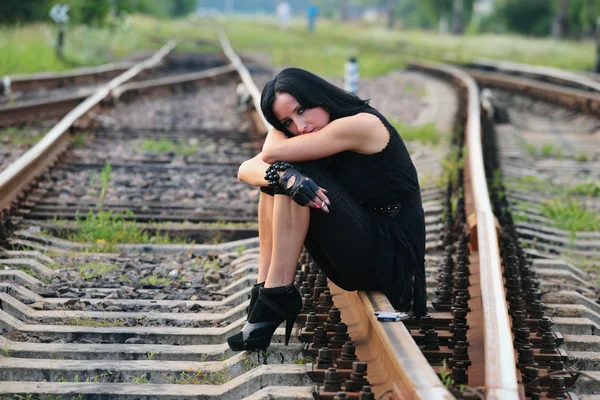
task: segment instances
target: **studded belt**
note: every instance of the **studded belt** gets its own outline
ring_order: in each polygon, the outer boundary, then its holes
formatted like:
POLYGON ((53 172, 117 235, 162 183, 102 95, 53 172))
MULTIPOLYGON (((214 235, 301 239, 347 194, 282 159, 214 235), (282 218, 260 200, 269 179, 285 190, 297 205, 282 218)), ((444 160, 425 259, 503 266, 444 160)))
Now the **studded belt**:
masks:
POLYGON ((416 192, 416 193, 409 195, 401 200, 395 200, 380 204, 373 205, 369 203, 369 205, 374 212, 378 214, 388 216, 389 218, 393 218, 399 214, 404 214, 422 209, 422 204, 421 199, 420 192, 416 192))

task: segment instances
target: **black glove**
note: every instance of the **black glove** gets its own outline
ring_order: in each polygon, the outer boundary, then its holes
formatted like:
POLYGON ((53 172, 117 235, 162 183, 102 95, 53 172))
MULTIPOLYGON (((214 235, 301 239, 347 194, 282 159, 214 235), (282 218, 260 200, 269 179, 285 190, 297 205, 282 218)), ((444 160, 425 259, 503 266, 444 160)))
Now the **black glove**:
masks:
POLYGON ((302 206, 306 205, 317 196, 317 191, 319 190, 319 186, 310 178, 304 175, 294 168, 287 168, 279 180, 279 186, 282 193, 287 195, 293 199, 298 204, 302 206), (288 180, 293 177, 296 177, 293 183, 288 189, 288 180))

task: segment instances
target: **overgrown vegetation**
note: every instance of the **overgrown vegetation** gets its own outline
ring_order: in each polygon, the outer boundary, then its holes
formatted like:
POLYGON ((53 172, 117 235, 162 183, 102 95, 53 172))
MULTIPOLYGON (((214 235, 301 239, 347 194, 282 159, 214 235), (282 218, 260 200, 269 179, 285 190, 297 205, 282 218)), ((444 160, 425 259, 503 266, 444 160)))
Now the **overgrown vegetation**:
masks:
POLYGON ((542 203, 541 210, 544 215, 549 219, 553 221, 554 225, 559 228, 574 233, 581 231, 600 231, 600 219, 597 214, 586 209, 578 200, 568 197, 559 197, 542 203))
POLYGON ((162 138, 158 140, 148 139, 144 140, 137 148, 137 152, 145 152, 157 154, 169 154, 182 155, 182 156, 198 154, 198 144, 178 142, 162 138))
POLYGON ((167 285, 171 282, 171 278, 164 278, 160 277, 155 274, 146 277, 140 280, 139 283, 141 285, 164 286, 167 285))
POLYGON ((391 120, 390 122, 396 129, 404 141, 418 141, 424 144, 430 144, 435 146, 439 144, 441 140, 441 135, 438 131, 434 123, 429 123, 418 126, 411 126, 399 121, 391 120))
POLYGON ((127 380, 127 382, 131 383, 140 384, 144 384, 149 383, 149 380, 147 374, 140 374, 142 375, 134 376, 132 377, 127 380))
POLYGON ((560 147, 551 143, 547 143, 539 147, 533 144, 526 144, 526 150, 529 155, 541 157, 546 158, 553 158, 560 159, 564 157, 564 156, 560 147))
POLYGON ((30 135, 24 130, 20 128, 14 127, 8 127, 0 130, 0 143, 9 143, 16 146, 25 145, 32 145, 38 142, 45 134, 45 132, 30 135))
MULTIPOLYGON (((294 65, 327 76, 343 76, 345 62, 351 55, 359 58, 361 78, 377 76, 405 65, 408 55, 439 61, 469 62, 483 57, 580 70, 590 69, 594 64, 594 44, 592 40, 574 42, 509 35, 441 35, 434 31, 388 30, 380 23, 349 22, 342 24, 336 20, 320 19, 316 31, 310 34, 310 41, 306 37, 306 28, 304 19, 294 20, 288 32, 281 33, 275 18, 229 17, 224 19, 227 33, 235 49, 266 54, 276 67, 294 65)), ((197 17, 169 21, 141 15, 133 15, 125 25, 117 29, 101 28, 79 25, 70 27, 66 37, 65 55, 71 62, 60 61, 54 53, 53 44, 55 34, 53 25, 42 24, 0 29, 0 52, 4 55, 0 60, 0 74, 28 73, 43 70, 63 70, 79 65, 105 63, 135 52, 155 49, 174 37, 190 40, 182 44, 181 50, 198 50, 197 40, 212 42, 217 38, 212 23, 198 23, 197 17)))
POLYGON ((232 379, 228 368, 224 368, 217 372, 206 372, 200 368, 194 371, 191 368, 187 371, 182 371, 177 377, 171 377, 165 374, 161 374, 164 378, 174 384, 191 385, 220 385, 226 383, 232 379))
POLYGON ((58 325, 72 325, 76 326, 97 327, 107 327, 126 326, 126 322, 125 319, 94 319, 90 317, 83 316, 77 317, 67 318, 63 320, 55 323, 58 325))
POLYGON ((92 280, 97 278, 101 278, 105 275, 111 272, 115 271, 119 269, 119 267, 115 265, 97 261, 87 263, 80 267, 79 271, 82 279, 87 280, 92 280))
POLYGON ((47 284, 51 282, 52 278, 51 276, 44 276, 29 266, 25 265, 21 265, 17 267, 17 269, 41 281, 42 282, 47 284))
POLYGON ((446 176, 447 180, 443 183, 450 182, 454 188, 458 180, 458 177, 460 172, 464 166, 464 149, 458 148, 455 146, 453 146, 446 157, 442 162, 443 167, 446 172, 446 176))
MULTIPOLYGON (((66 235, 67 239, 76 242, 90 243, 90 251, 101 252, 117 252, 117 245, 121 243, 171 244, 176 243, 190 243, 190 241, 178 238, 171 238, 166 235, 159 234, 152 236, 144 230, 139 228, 134 219, 135 215, 130 211, 116 213, 111 210, 103 210, 104 202, 110 183, 112 171, 111 165, 107 162, 100 175, 100 185, 97 196, 98 200, 95 211, 91 209, 84 217, 77 215, 75 222, 77 228, 75 233, 66 235)), ((52 222, 57 225, 66 224, 68 221, 54 218, 52 222)), ((96 177, 92 175, 90 184, 92 188, 96 188, 96 177)), ((94 279, 92 274, 89 279, 94 279)))
POLYGON ((588 181, 572 185, 563 186, 555 185, 539 177, 532 175, 525 175, 507 182, 507 186, 510 188, 557 195, 579 196, 590 197, 600 197, 600 184, 593 181, 588 181))

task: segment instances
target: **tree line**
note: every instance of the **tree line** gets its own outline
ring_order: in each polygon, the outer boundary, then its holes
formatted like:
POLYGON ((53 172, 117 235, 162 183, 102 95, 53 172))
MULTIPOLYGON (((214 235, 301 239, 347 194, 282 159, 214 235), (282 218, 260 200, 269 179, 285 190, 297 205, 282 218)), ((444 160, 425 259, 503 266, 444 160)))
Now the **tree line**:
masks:
MULTIPOLYGON (((413 28, 437 30, 441 28, 456 34, 468 33, 502 33, 511 32, 529 35, 578 38, 592 36, 596 29, 596 21, 600 14, 600 0, 489 0, 493 11, 484 14, 474 12, 476 0, 289 0, 296 15, 302 15, 310 2, 318 4, 320 16, 337 17, 343 20, 358 16, 356 12, 372 6, 387 14, 387 25, 391 28, 398 24, 409 29, 413 28)), ((50 8, 57 3, 70 5, 69 16, 72 23, 77 23, 101 25, 107 22, 111 14, 118 15, 122 12, 150 14, 162 18, 185 16, 200 7, 241 12, 273 12, 279 0, 26 0, 0 0, 0 23, 9 24, 47 20, 50 8)))
POLYGON ((447 25, 449 30, 457 35, 466 32, 477 33, 501 33, 512 32, 528 35, 579 38, 593 35, 596 29, 596 22, 600 15, 600 0, 489 0, 492 10, 488 13, 474 13, 475 0, 315 0, 317 4, 322 4, 327 11, 343 16, 348 8, 359 6, 375 6, 388 12, 388 26, 392 27, 396 21, 400 21, 405 28, 438 29, 443 25, 447 25))
POLYGON ((69 4, 68 14, 71 24, 103 25, 108 21, 111 15, 117 16, 124 12, 131 13, 143 13, 152 15, 162 18, 166 18, 184 16, 196 10, 199 0, 25 0, 0 0, 0 24, 13 24, 49 20, 49 10, 56 4, 69 4))

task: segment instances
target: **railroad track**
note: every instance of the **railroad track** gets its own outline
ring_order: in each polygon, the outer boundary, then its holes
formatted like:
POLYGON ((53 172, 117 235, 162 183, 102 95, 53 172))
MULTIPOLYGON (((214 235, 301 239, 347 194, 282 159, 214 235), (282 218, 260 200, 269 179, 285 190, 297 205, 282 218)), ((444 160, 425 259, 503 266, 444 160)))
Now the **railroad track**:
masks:
MULTIPOLYGON (((110 253, 98 252, 104 243, 76 244, 47 234, 74 231, 70 221, 98 206, 93 194, 104 186, 90 185, 91 176, 101 176, 110 160, 111 179, 101 206, 108 211, 135 210, 135 216, 125 216, 123 220, 195 220, 211 223, 211 216, 229 224, 226 229, 243 228, 231 222, 250 222, 254 216, 256 190, 237 188, 219 198, 218 182, 235 185, 235 163, 253 153, 255 133, 266 130, 263 119, 238 117, 223 130, 224 121, 210 116, 236 114, 234 91, 240 78, 257 101, 251 78, 223 38, 224 49, 240 72, 239 79, 230 67, 177 81, 173 78, 112 88, 117 98, 130 102, 93 118, 99 123, 83 146, 51 157, 58 160, 49 172, 37 177, 53 160, 37 166, 37 171, 22 173, 26 161, 37 163, 34 150, 0 175, 1 200, 12 235, 3 240, 0 304, 0 325, 5 332, 0 338, 0 395, 40 398, 44 395, 66 398, 313 398, 313 392, 324 398, 363 398, 519 398, 531 390, 549 397, 579 398, 559 386, 573 376, 559 367, 571 357, 557 345, 577 342, 552 330, 537 297, 535 272, 508 221, 500 218, 502 236, 498 239, 486 182, 481 136, 483 126, 490 161, 489 119, 480 117, 477 86, 464 72, 441 65, 415 64, 413 68, 442 77, 456 86, 460 105, 449 149, 419 148, 413 154, 419 172, 444 177, 451 172, 443 187, 433 182, 422 186, 426 214, 429 317, 382 324, 374 316, 374 311, 392 311, 385 297, 375 292, 344 292, 327 281, 307 255, 301 256, 296 282, 305 300, 298 322, 299 340, 287 347, 280 345, 284 333, 278 331, 268 352, 231 354, 224 339, 243 325, 245 309, 257 267, 256 239, 210 244, 205 229, 225 231, 219 224, 158 227, 171 234, 194 239, 202 244, 121 244, 110 253), (148 150, 127 158, 146 139, 179 143, 198 151, 157 155, 148 150), (146 96, 152 92, 171 96, 167 104, 146 96), (52 214, 63 213, 62 227, 48 219, 52 214), (209 104, 217 102, 228 112, 215 113, 209 104), (194 192, 194 187, 209 182, 204 193, 194 192), (558 372, 557 379, 545 377, 551 367, 558 372), (192 124, 185 120, 201 114, 192 124), (263 125, 252 129, 251 120, 263 125)), ((578 393, 587 394, 597 390, 592 380, 581 378, 575 382, 578 393)), ((66 131, 74 118, 49 132, 66 131)), ((500 202, 492 191, 496 214, 500 202)), ((561 329, 569 325, 555 322, 561 329)))
MULTIPOLYGON (((11 86, 5 88, 4 83, 0 83, 0 118, 0 127, 29 123, 37 123, 40 118, 61 118, 78 104, 98 90, 104 84, 131 69, 140 62, 122 62, 57 73, 41 73, 9 77, 11 86)), ((205 54, 201 58, 197 58, 190 54, 177 54, 171 53, 175 46, 171 46, 158 57, 139 71, 132 77, 131 81, 152 79, 222 66, 226 61, 222 55, 217 54, 213 55, 205 54)))
POLYGON ((468 64, 465 67, 469 74, 482 86, 496 88, 520 93, 525 96, 564 106, 565 108, 600 116, 600 82, 587 76, 555 69, 507 62, 494 62, 482 61, 468 64))

